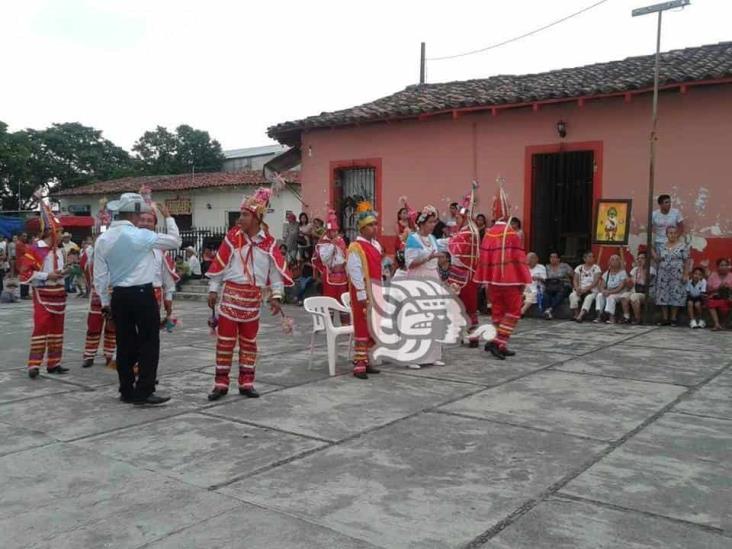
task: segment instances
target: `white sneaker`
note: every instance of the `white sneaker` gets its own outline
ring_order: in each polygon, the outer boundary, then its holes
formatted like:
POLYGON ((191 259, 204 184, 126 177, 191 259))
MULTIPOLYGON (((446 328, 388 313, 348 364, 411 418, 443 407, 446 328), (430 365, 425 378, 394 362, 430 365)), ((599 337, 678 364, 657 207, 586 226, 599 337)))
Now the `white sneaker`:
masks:
POLYGON ((441 361, 435 361, 434 364, 436 366, 445 366, 445 362, 441 361))
POLYGON ((689 324, 689 325, 691 329, 695 329, 699 327, 697 321, 693 319, 692 319, 689 324))
POLYGON ((408 367, 410 369, 421 369, 421 365, 417 364, 409 364, 408 367))
POLYGON ((706 324, 704 320, 703 319, 699 319, 697 323, 698 328, 706 328, 706 324))
POLYGON ((544 310, 544 315, 545 319, 550 320, 554 319, 553 318, 551 310, 546 310, 545 312, 544 310))

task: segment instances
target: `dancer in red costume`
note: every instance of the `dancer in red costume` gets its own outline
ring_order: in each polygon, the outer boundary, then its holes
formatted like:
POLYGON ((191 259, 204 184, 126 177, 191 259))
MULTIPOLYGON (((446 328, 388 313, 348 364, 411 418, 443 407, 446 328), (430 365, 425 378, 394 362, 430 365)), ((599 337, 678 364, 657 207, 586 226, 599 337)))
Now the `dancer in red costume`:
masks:
POLYGON ((67 273, 64 269, 63 251, 57 247, 62 229, 59 221, 53 213, 49 205, 41 200, 40 204, 41 214, 38 220, 40 225, 41 239, 32 246, 27 246, 23 254, 17 257, 18 270, 21 284, 31 284, 33 292, 33 314, 34 328, 32 334, 28 362, 28 375, 32 378, 37 377, 45 354, 48 373, 65 374, 69 369, 61 366, 66 298, 64 279, 67 273))
POLYGON ((282 256, 263 219, 268 207, 271 194, 269 189, 259 188, 254 195, 245 197, 241 204, 241 213, 236 226, 228 232, 206 274, 210 279, 208 305, 218 313, 215 384, 213 390, 208 396, 208 400, 217 400, 227 394, 234 347, 239 343, 239 375, 238 382, 240 395, 256 399, 259 395, 254 386, 258 328, 263 289, 271 289, 269 303, 272 314, 280 314, 284 286, 292 286, 293 282, 282 256), (216 306, 219 290, 222 294, 221 302, 216 306))
POLYGON ((114 322, 112 318, 102 313, 102 306, 100 297, 97 293, 93 283, 93 258, 94 248, 90 244, 82 252, 80 262, 90 293, 90 303, 87 318, 87 330, 82 367, 87 368, 93 366, 95 356, 103 333, 103 352, 107 367, 116 368, 114 361, 114 356, 116 348, 116 336, 114 322))
MULTIPOLYGON (((153 280, 153 291, 159 308, 162 306, 165 312, 165 316, 160 325, 165 325, 172 316, 173 295, 175 291, 177 283, 180 279, 173 260, 166 252, 157 249, 153 249, 155 264, 155 272, 153 280)), ((155 232, 157 223, 157 217, 153 210, 152 212, 140 214, 137 226, 155 232)), ((162 204, 160 205, 163 209, 166 207, 162 204)), ((144 196, 143 191, 140 192, 144 196)))
MULTIPOLYGON (((473 212, 475 200, 475 191, 477 187, 477 182, 473 182, 471 192, 464 200, 457 214, 457 233, 449 239, 448 249, 451 257, 451 263, 448 280, 448 284, 458 293, 470 320, 469 335, 478 325, 478 285, 475 281, 475 277, 480 251, 479 231, 473 219, 473 212)), ((479 344, 478 338, 469 336, 469 346, 476 349, 479 344)))
POLYGON ((356 212, 356 221, 359 232, 359 236, 349 245, 347 260, 347 270, 349 282, 349 291, 351 296, 352 320, 354 327, 354 337, 353 376, 362 379, 367 379, 369 373, 376 374, 380 371, 369 364, 368 352, 374 342, 369 333, 367 315, 369 301, 372 297, 372 281, 381 282, 381 266, 383 249, 376 239, 377 215, 369 202, 362 202, 357 205, 356 212))
POLYGON ((348 281, 345 267, 347 250, 345 242, 339 233, 339 229, 336 212, 329 209, 326 225, 326 231, 315 246, 315 253, 313 259, 313 266, 321 275, 323 286, 322 295, 333 298, 340 301, 341 295, 348 290, 348 281))
POLYGON ((497 337, 486 344, 485 350, 490 352, 496 359, 503 360, 508 356, 512 356, 516 353, 508 348, 508 341, 520 318, 523 288, 531 282, 531 275, 527 265, 521 237, 511 226, 510 206, 501 182, 493 204, 493 215, 495 223, 486 233, 482 242, 479 263, 474 282, 487 284, 488 297, 492 305, 492 321, 497 330, 497 337))
MULTIPOLYGON (((341 301, 341 295, 348 290, 348 280, 346 270, 346 262, 347 248, 345 242, 339 233, 339 229, 336 212, 329 209, 326 225, 326 231, 316 245, 312 262, 313 266, 320 274, 322 282, 322 295, 341 301)), ((350 320, 348 313, 340 313, 341 325, 349 324, 350 320)))

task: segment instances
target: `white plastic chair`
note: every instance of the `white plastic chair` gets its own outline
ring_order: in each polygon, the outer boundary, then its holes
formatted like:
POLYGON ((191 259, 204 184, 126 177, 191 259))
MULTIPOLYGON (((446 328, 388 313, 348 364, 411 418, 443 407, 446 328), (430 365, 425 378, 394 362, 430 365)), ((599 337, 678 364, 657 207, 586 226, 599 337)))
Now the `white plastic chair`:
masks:
POLYGON ((307 297, 303 304, 305 310, 311 314, 313 319, 313 329, 311 337, 310 352, 308 367, 309 370, 311 368, 315 334, 325 332, 327 345, 328 363, 330 376, 334 376, 335 372, 337 351, 337 337, 340 335, 349 335, 349 354, 351 340, 353 333, 353 325, 339 326, 334 326, 331 314, 332 311, 345 312, 350 312, 350 308, 343 305, 333 298, 324 296, 307 297))

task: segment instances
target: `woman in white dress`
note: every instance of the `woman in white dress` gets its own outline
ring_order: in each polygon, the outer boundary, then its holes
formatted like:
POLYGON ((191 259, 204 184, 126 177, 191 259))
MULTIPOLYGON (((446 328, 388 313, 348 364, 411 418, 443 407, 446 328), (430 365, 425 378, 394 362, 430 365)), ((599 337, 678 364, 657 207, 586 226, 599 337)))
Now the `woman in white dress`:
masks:
MULTIPOLYGON (((437 210, 432 206, 425 206, 418 216, 416 222, 417 230, 409 235, 406 242, 405 255, 405 264, 407 271, 407 276, 430 279, 440 281, 438 266, 438 242, 432 234, 439 218, 437 210)), ((410 364, 408 368, 417 369, 424 365, 444 366, 446 364, 441 361, 442 346, 438 341, 433 341, 427 353, 420 364, 410 364)))

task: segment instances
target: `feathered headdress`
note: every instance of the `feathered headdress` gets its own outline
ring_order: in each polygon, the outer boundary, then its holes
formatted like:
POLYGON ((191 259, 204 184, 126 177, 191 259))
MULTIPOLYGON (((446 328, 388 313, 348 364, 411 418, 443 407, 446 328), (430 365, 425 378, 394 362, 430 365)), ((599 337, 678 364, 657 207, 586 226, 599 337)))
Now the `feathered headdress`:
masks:
POLYGON ((329 208, 326 220, 326 230, 339 230, 338 218, 335 210, 329 208))
POLYGON ((51 233, 53 248, 55 248, 57 244, 57 233, 62 227, 60 222, 53 212, 49 203, 45 201, 39 193, 34 194, 39 203, 39 231, 42 235, 48 229, 51 233))
POLYGON ((355 214, 357 225, 359 230, 368 225, 377 221, 377 214, 374 210, 372 204, 368 201, 365 200, 358 203, 355 210, 355 214))
POLYGON ((400 196, 399 201, 401 208, 406 208, 407 212, 409 226, 413 228, 416 223, 419 213, 408 205, 406 196, 400 196))
POLYGON ((262 220, 269 206, 269 202, 272 194, 272 192, 269 188, 259 187, 253 195, 245 196, 242 201, 240 207, 241 211, 245 210, 249 211, 259 218, 260 222, 262 220))
POLYGON ((493 199, 492 209, 493 221, 503 220, 507 221, 510 216, 511 207, 506 193, 504 187, 505 180, 501 176, 497 180, 499 187, 493 199))

